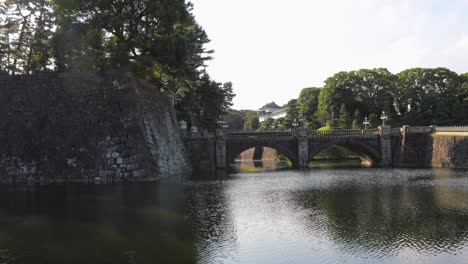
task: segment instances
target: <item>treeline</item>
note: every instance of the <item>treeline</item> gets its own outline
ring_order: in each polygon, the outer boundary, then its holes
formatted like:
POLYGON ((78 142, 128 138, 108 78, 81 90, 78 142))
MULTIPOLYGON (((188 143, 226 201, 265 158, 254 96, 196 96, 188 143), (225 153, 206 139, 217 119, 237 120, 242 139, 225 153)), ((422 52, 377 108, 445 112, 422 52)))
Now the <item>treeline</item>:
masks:
POLYGON ((387 123, 393 126, 410 125, 468 125, 468 74, 458 74, 445 68, 413 68, 394 74, 383 68, 377 69, 364 69, 346 72, 340 72, 327 79, 323 88, 306 88, 301 91, 299 98, 288 103, 288 115, 285 119, 268 120, 262 124, 261 129, 274 128, 291 128, 293 119, 299 120, 304 119, 304 124, 298 124, 313 130, 327 125, 333 128, 363 128, 363 120, 367 117, 370 123, 369 127, 376 127, 382 123, 381 116, 384 111, 388 119, 387 123))
POLYGON ((165 92, 176 94, 178 98, 177 107, 179 111, 187 120, 208 129, 216 129, 218 119, 224 115, 232 104, 233 93, 231 83, 222 84, 213 81, 204 69, 206 61, 211 59, 213 51, 204 49, 209 40, 204 30, 196 21, 192 13, 192 5, 183 0, 7 0, 0 3, 0 72, 13 75, 22 74, 32 74, 38 72, 76 72, 123 69, 134 72, 137 77, 150 82, 165 92))
MULTIPOLYGON (((381 68, 371 70, 365 69, 348 72, 340 72, 327 79, 319 97, 317 111, 312 115, 303 112, 308 122, 313 122, 323 124, 327 122, 332 125, 338 125, 342 127, 362 126, 363 117, 368 117, 372 127, 376 127, 381 122, 380 117, 384 110, 388 118, 388 123, 394 126, 407 125, 455 125, 468 123, 468 74, 460 75, 445 68, 419 68, 409 69, 393 75, 386 69, 381 68)), ((305 105, 300 106, 307 109, 305 105)))

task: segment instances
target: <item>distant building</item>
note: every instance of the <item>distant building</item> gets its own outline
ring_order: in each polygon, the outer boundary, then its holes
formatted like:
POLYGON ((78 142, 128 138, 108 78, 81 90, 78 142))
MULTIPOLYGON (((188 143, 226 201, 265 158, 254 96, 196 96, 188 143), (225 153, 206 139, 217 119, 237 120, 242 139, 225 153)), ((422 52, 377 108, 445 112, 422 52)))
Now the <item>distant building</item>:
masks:
POLYGON ((272 102, 265 105, 261 108, 258 110, 262 113, 272 113, 281 109, 283 109, 274 102, 272 102))
POLYGON ((271 102, 259 109, 260 114, 259 118, 259 122, 261 123, 265 121, 269 118, 278 119, 286 117, 287 112, 287 108, 283 108, 279 106, 274 102, 271 102))

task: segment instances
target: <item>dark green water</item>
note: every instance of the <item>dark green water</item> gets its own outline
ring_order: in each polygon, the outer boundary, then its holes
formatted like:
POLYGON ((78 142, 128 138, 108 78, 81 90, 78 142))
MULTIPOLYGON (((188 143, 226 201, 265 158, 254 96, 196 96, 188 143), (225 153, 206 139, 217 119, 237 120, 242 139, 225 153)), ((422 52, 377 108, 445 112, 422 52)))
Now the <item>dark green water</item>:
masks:
POLYGON ((241 174, 236 174, 225 180, 190 181, 183 184, 168 183, 109 186, 61 186, 23 189, 3 188, 0 194, 0 263, 269 263, 468 263, 468 173, 448 170, 417 170, 349 169, 312 170, 307 172, 287 171, 241 174))

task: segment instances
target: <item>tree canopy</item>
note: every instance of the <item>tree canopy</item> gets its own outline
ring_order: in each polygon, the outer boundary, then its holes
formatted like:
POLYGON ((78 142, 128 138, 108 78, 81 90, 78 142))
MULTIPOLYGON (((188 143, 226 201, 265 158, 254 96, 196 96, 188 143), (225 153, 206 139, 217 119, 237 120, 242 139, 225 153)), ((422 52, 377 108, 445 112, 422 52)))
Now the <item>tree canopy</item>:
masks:
POLYGON ((439 125, 460 124, 467 121, 459 115, 460 111, 466 107, 464 101, 467 96, 468 78, 466 74, 459 75, 445 68, 416 68, 406 70, 394 75, 386 69, 379 68, 377 69, 364 69, 347 72, 340 72, 327 79, 320 93, 317 112, 313 115, 323 124, 324 119, 331 120, 339 116, 344 120, 343 112, 354 113, 354 126, 358 125, 363 117, 369 117, 369 121, 375 126, 379 123, 381 113, 384 111, 389 118, 389 124, 396 126, 404 124, 417 125, 439 125))

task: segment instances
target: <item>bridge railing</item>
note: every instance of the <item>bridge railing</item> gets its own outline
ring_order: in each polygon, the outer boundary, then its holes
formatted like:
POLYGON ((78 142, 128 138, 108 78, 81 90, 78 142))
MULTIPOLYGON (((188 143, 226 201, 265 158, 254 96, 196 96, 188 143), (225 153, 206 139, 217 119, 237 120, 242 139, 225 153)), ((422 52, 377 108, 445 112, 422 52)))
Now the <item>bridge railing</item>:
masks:
POLYGON ((336 130, 318 131, 309 132, 308 135, 310 136, 317 137, 338 136, 365 136, 378 135, 378 132, 379 133, 377 129, 359 129, 361 130, 353 129, 344 129, 340 130, 336 130))
POLYGON ((292 133, 292 129, 278 129, 260 130, 252 130, 234 129, 228 129, 223 131, 227 134, 240 134, 257 133, 292 133))
POLYGON ((468 126, 436 126, 435 128, 435 132, 438 133, 468 133, 468 126))
MULTIPOLYGON (((260 131, 253 131, 241 130, 237 131, 229 130, 230 131, 225 131, 225 135, 230 138, 250 138, 273 137, 290 137, 295 135, 295 131, 291 130, 282 130, 260 131)), ((316 131, 308 131, 307 134, 308 136, 317 137, 338 137, 361 136, 369 136, 378 135, 379 133, 378 129, 344 129, 340 130, 316 131)))
POLYGON ((248 131, 242 130, 244 131, 226 131, 225 134, 228 137, 232 139, 235 138, 243 138, 241 139, 250 138, 256 138, 273 137, 277 138, 278 137, 289 137, 293 136, 293 131, 289 130, 282 130, 262 131, 248 131))

